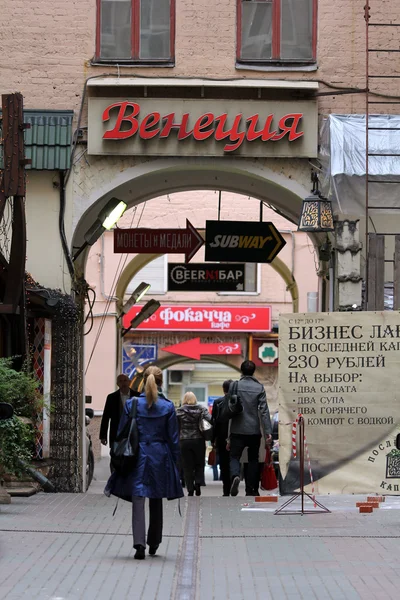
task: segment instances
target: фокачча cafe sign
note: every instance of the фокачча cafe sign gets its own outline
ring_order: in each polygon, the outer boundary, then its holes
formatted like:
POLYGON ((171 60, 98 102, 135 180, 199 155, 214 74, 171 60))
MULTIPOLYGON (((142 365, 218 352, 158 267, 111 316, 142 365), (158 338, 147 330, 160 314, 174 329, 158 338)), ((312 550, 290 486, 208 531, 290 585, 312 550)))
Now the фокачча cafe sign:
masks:
POLYGON ((242 156, 315 156, 317 149, 317 108, 314 100, 292 101, 195 100, 142 98, 134 101, 108 98, 89 98, 89 127, 88 146, 89 154, 175 155, 216 156, 234 154, 242 156))

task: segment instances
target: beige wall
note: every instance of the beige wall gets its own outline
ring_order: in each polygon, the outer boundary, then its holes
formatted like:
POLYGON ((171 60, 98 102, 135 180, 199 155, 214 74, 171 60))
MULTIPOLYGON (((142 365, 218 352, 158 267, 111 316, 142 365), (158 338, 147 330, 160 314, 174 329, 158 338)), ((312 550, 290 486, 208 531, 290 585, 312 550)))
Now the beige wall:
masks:
MULTIPOLYGON (((29 171, 27 175, 27 198, 26 202, 27 238, 27 254, 26 269, 39 284, 47 287, 60 289, 64 292, 70 292, 70 279, 61 244, 59 229, 60 196, 58 183, 59 177, 57 172, 41 171, 29 171)), ((72 203, 67 201, 65 217, 66 227, 66 236, 70 241, 71 235, 71 214, 72 203)))
MULTIPOLYGON (((138 226, 155 228, 186 227, 186 217, 197 228, 204 229, 206 219, 217 219, 218 194, 212 191, 192 191, 156 198, 137 208, 127 211, 119 223, 120 227, 138 226)), ((105 309, 108 297, 113 296, 119 276, 134 255, 118 255, 113 253, 113 232, 107 232, 90 250, 86 268, 86 279, 96 292, 97 300, 94 308, 95 324, 91 333, 85 337, 85 354, 87 362, 93 349, 101 317, 105 309)), ((272 221, 282 233, 287 243, 279 255, 293 273, 299 288, 299 312, 307 312, 307 292, 318 291, 315 249, 307 235, 297 231, 297 227, 270 209, 264 206, 263 221, 272 221)), ((221 295, 213 293, 168 293, 156 297, 161 303, 176 302, 206 302, 229 304, 268 304, 272 306, 273 322, 277 322, 280 312, 292 312, 292 299, 281 276, 268 264, 261 266, 261 292, 256 295, 221 295)), ((93 396, 92 408, 102 410, 106 395, 115 388, 116 358, 115 351, 116 345, 115 316, 109 316, 106 320, 90 363, 86 378, 86 393, 93 396)), ((223 192, 221 206, 221 219, 258 221, 259 217, 259 203, 256 199, 223 192)), ((204 258, 204 251, 199 251, 192 261, 201 262, 204 258)), ((111 300, 108 315, 115 315, 115 302, 111 300)), ((175 255, 169 257, 171 261, 183 260, 183 256, 175 255)), ((152 298, 151 290, 145 299, 152 298)))
MULTIPOLYGON (((365 42, 364 0, 318 0, 318 68, 315 72, 282 70, 270 72, 235 69, 236 21, 236 0, 176 0, 176 66, 172 68, 119 68, 121 74, 148 76, 201 76, 219 78, 246 78, 253 77, 321 80, 339 86, 365 88, 365 42)), ((22 0, 2 0, 2 14, 10 17, 1 19, 0 28, 1 52, 7 59, 0 70, 0 89, 4 92, 22 91, 28 108, 58 108, 79 109, 84 82, 86 78, 104 73, 117 73, 116 66, 91 66, 95 45, 95 0, 39 0, 33 3, 22 0)), ((364 112, 365 104, 363 94, 337 95, 320 98, 320 113, 364 112)), ((400 8, 398 0, 370 0, 372 21, 377 22, 400 22, 400 8)), ((389 30, 371 29, 371 47, 396 47, 397 32, 394 27, 389 30)), ((385 71, 399 72, 398 56, 379 54, 371 57, 371 66, 376 73, 385 71)), ((391 91, 392 84, 376 80, 371 87, 391 91)), ((376 106, 373 111, 394 112, 396 107, 376 106)))

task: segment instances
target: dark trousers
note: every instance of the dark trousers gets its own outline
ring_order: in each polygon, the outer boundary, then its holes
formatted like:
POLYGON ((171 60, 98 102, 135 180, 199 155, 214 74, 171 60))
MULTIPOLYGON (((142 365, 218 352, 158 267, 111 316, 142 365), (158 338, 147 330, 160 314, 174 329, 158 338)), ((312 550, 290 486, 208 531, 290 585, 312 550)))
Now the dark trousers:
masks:
MULTIPOLYGON (((158 547, 162 540, 163 516, 163 512, 162 499, 149 498, 149 526, 147 534, 147 544, 152 547, 158 547)), ((146 547, 145 520, 145 497, 132 496, 132 523, 133 543, 135 548, 140 545, 146 547)))
POLYGON ((184 439, 180 441, 181 456, 185 482, 188 492, 194 491, 195 484, 200 485, 204 484, 205 451, 205 442, 203 438, 197 438, 195 439, 184 439))
POLYGON ((240 459, 245 448, 248 447, 248 462, 247 473, 245 480, 246 494, 251 495, 258 495, 259 479, 259 451, 261 436, 261 434, 252 435, 232 434, 230 436, 230 469, 231 481, 235 476, 240 477, 240 459))
POLYGON ((229 497, 230 491, 231 482, 230 471, 230 455, 228 450, 226 450, 226 441, 225 439, 222 441, 217 440, 217 450, 219 457, 219 462, 222 482, 223 484, 223 494, 229 497))

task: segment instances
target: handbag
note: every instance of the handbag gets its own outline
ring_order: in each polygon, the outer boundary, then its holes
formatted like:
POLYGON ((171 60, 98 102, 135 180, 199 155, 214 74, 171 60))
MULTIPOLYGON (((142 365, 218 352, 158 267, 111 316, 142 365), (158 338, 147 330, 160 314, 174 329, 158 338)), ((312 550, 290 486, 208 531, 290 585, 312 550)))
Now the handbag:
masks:
POLYGON ((210 466, 214 466, 216 463, 216 452, 214 448, 209 452, 208 459, 208 465, 210 466))
POLYGON ((265 461, 264 466, 261 478, 261 488, 266 491, 276 489, 278 485, 274 467, 272 462, 272 458, 271 451, 269 447, 266 448, 265 461))
POLYGON ((211 440, 213 436, 213 427, 211 423, 203 417, 200 417, 199 424, 199 429, 203 437, 206 441, 211 441, 211 440))
POLYGON ((111 463, 115 471, 120 475, 124 477, 130 474, 133 470, 137 460, 139 441, 137 422, 137 406, 138 402, 137 398, 132 398, 132 403, 129 418, 123 429, 118 434, 112 446, 110 453, 111 463))

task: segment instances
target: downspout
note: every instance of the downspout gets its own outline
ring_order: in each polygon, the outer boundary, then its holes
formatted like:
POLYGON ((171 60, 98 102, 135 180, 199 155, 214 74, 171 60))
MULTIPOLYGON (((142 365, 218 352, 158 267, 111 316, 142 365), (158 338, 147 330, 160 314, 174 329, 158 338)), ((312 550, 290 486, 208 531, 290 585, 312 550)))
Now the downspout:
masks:
POLYGON ((64 255, 71 278, 72 282, 74 281, 75 277, 75 271, 71 255, 69 250, 68 243, 66 238, 65 229, 65 211, 66 203, 65 188, 66 184, 65 179, 65 171, 59 171, 59 194, 60 200, 59 223, 59 231, 64 255))
POLYGON ((292 278, 295 279, 294 273, 295 269, 295 235, 294 231, 291 232, 292 242, 292 271, 291 269, 292 278))
POLYGON ((115 296, 110 296, 106 295, 105 291, 104 278, 104 234, 103 234, 100 239, 101 239, 101 243, 100 264, 100 289, 102 297, 107 301, 116 301, 119 299, 115 296))

